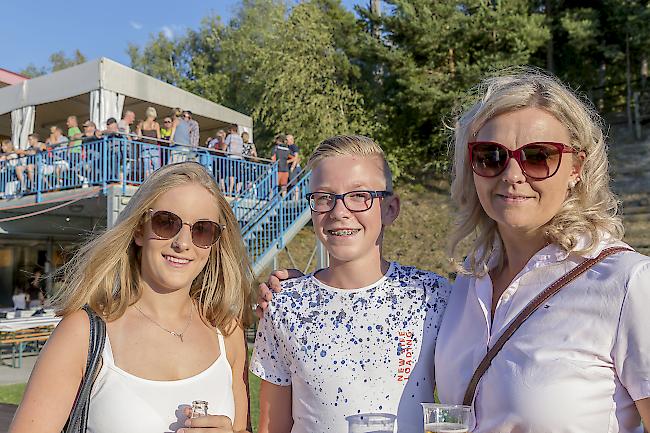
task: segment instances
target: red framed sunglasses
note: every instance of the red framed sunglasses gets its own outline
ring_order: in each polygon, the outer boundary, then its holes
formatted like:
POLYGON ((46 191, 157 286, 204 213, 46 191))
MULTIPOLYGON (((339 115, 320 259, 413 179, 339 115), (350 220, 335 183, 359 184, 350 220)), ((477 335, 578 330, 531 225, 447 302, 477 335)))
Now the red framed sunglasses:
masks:
POLYGON ((498 142, 479 141, 468 143, 470 155, 470 162, 473 172, 482 177, 495 177, 501 174, 507 167, 511 158, 516 160, 525 176, 535 180, 547 179, 557 173, 564 153, 576 153, 573 148, 562 143, 552 142, 535 142, 529 143, 515 150, 511 150, 498 142))

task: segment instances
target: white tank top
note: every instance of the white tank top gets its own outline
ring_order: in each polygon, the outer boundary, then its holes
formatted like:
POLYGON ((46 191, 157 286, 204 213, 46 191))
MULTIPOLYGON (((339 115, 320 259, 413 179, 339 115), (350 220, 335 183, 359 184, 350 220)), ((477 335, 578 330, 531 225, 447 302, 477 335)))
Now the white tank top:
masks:
POLYGON ((235 408, 232 387, 232 370, 227 359, 223 336, 218 332, 220 355, 207 369, 194 376, 180 380, 162 381, 144 379, 133 375, 121 369, 115 365, 109 338, 107 333, 103 353, 103 364, 93 387, 90 402, 87 429, 87 433, 161 433, 174 432, 184 426, 185 417, 183 413, 184 406, 191 406, 193 400, 204 400, 208 402, 208 410, 210 414, 227 416, 234 422, 235 408))

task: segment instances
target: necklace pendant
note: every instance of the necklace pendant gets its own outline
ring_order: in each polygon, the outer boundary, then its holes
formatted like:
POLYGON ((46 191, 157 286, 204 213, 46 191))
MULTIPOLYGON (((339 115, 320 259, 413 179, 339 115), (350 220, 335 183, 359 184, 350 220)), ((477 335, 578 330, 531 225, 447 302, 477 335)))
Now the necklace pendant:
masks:
POLYGON ((181 344, 183 341, 183 334, 179 334, 178 337, 180 338, 181 344))

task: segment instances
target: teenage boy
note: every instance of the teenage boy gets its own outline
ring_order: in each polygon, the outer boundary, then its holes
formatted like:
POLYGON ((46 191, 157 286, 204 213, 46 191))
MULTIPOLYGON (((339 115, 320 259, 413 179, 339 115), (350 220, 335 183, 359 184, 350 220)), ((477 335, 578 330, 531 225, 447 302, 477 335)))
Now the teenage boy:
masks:
POLYGON ((421 402, 433 402, 434 382, 434 348, 440 321, 449 295, 449 283, 437 274, 389 262, 382 258, 383 230, 397 218, 400 208, 399 198, 393 194, 391 174, 381 148, 369 138, 360 136, 337 136, 326 140, 317 147, 309 162, 312 174, 308 199, 312 213, 314 231, 329 253, 330 266, 313 274, 283 282, 281 292, 276 294, 259 324, 250 370, 262 379, 260 391, 260 432, 348 432, 346 417, 359 414, 386 413, 397 415, 398 432, 423 431, 421 402))

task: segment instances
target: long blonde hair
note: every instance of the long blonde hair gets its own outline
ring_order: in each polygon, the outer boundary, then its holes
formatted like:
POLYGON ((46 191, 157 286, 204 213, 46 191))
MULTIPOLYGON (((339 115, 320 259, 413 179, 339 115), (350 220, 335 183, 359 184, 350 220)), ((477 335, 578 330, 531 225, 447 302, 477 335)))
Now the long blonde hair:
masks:
POLYGON ((242 239, 238 223, 228 203, 219 190, 215 181, 199 163, 185 162, 168 165, 154 172, 138 189, 119 216, 115 225, 79 248, 74 256, 61 270, 64 276, 63 287, 52 301, 56 308, 57 315, 65 316, 80 309, 86 304, 109 321, 115 320, 123 315, 127 307, 135 303, 142 296, 140 258, 140 248, 134 241, 135 232, 144 222, 150 208, 159 196, 175 187, 194 183, 202 186, 212 194, 218 206, 218 222, 226 225, 221 238, 211 249, 208 261, 202 271, 193 281, 190 290, 190 297, 194 300, 203 319, 227 335, 231 333, 235 323, 245 326, 249 320, 252 289, 252 271, 242 239))
POLYGON ((593 250, 604 236, 616 241, 623 237, 624 229, 618 211, 618 202, 609 185, 610 181, 606 148, 601 119, 590 103, 580 98, 557 78, 537 69, 526 67, 518 67, 504 70, 494 76, 484 80, 469 93, 470 107, 457 117, 454 134, 454 155, 451 197, 457 209, 455 225, 449 239, 449 255, 454 258, 458 244, 471 235, 476 235, 467 257, 467 267, 455 262, 459 271, 479 276, 487 272, 487 261, 494 252, 498 253, 497 268, 501 268, 504 263, 502 241, 495 222, 484 211, 479 201, 469 160, 468 143, 486 122, 497 115, 529 107, 542 109, 554 116, 568 129, 571 139, 570 146, 586 155, 580 174, 581 181, 573 188, 559 211, 544 228, 547 241, 558 245, 568 252, 587 253, 593 250), (585 235, 588 243, 578 250, 578 240, 585 235))

